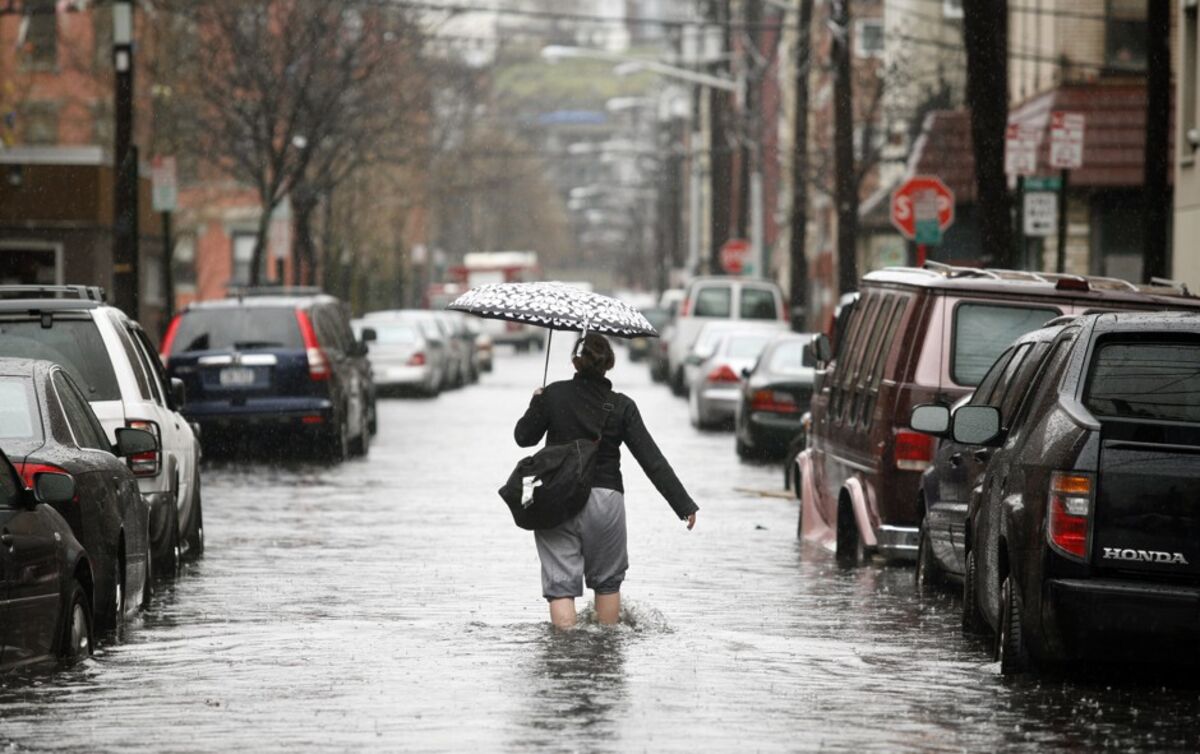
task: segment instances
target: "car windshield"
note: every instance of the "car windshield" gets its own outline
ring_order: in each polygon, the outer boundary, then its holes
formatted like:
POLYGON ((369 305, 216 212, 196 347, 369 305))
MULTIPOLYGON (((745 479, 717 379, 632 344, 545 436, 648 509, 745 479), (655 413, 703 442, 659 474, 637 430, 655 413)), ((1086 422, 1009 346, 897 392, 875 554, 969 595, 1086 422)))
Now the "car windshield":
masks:
POLYGON ((1101 346, 1094 357, 1087 383, 1085 404, 1090 411, 1098 416, 1136 418, 1197 423, 1200 419, 1200 342, 1192 341, 1113 342, 1101 346))
POLYGON ((771 354, 768 363, 768 370, 773 373, 784 374, 795 374, 803 372, 808 369, 803 363, 805 345, 804 341, 785 342, 777 346, 771 354))
MULTIPOLYGON (((39 441, 43 438, 40 418, 34 399, 31 381, 23 377, 0 377, 0 441, 20 441, 24 442, 39 441)), ((2 467, 0 469, 0 477, 4 476, 2 467)))
POLYGON ((770 338, 764 335, 760 336, 737 335, 730 338, 726 349, 727 355, 733 359, 756 359, 762 352, 770 338))
MULTIPOLYGON (((381 345, 417 345, 422 338, 415 327, 407 324, 369 324, 371 328, 375 330, 377 337, 375 343, 381 345)), ((361 332, 365 324, 355 324, 355 334, 361 337, 361 332)))
POLYGON ((213 350, 235 350, 259 348, 303 349, 304 345, 296 315, 296 309, 292 307, 267 307, 249 306, 189 310, 182 316, 172 347, 172 354, 213 350))
POLYGON ((89 401, 121 400, 121 395, 111 360, 97 326, 91 318, 68 319, 53 317, 51 327, 43 327, 41 319, 0 321, 0 357, 49 360, 60 364, 83 390, 89 401))
POLYGON ((975 387, 1004 349, 1017 338, 1040 327, 1061 313, 1056 308, 972 303, 964 303, 955 308, 951 376, 959 385, 975 387))

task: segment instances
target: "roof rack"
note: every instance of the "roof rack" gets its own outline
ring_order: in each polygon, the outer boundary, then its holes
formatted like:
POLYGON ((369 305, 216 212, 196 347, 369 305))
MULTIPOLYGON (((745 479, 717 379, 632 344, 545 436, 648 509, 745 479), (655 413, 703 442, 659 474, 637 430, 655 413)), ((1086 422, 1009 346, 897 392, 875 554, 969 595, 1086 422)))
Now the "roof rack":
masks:
POLYGON ((100 303, 104 303, 106 298, 105 290, 98 286, 68 285, 0 285, 0 298, 11 299, 66 299, 71 298, 100 303))
POLYGON ((1192 296, 1185 282, 1159 277, 1153 277, 1149 280, 1151 285, 1177 289, 1183 296, 1192 296))
POLYGON ((321 295, 325 292, 318 286, 295 286, 275 285, 245 286, 229 285, 228 289, 227 298, 239 298, 266 296, 314 296, 321 295))
POLYGON ((934 261, 926 261, 922 269, 950 277, 984 277, 992 279, 1000 279, 1000 276, 991 270, 980 268, 956 266, 934 261))

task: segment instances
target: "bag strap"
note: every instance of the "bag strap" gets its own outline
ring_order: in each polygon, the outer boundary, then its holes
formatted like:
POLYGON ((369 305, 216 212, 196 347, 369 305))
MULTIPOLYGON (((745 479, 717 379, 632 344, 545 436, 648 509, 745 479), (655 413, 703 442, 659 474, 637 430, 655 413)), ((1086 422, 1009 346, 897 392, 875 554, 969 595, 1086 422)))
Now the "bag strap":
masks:
POLYGON ((602 404, 603 418, 597 431, 595 442, 599 443, 602 439, 604 429, 607 425, 609 415, 615 410, 615 394, 612 390, 606 389, 604 396, 604 401, 602 404))

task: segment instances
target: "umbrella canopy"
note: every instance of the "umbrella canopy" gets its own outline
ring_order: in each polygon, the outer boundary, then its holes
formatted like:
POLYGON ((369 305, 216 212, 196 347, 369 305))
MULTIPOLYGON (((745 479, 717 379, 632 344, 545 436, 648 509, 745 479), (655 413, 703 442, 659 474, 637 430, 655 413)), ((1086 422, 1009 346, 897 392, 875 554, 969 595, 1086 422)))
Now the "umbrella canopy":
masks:
POLYGON ((596 332, 623 337, 658 337, 658 332, 636 308, 617 299, 560 283, 544 282, 502 283, 480 285, 466 292, 449 305, 447 309, 465 312, 480 317, 527 323, 536 326, 559 330, 596 332))

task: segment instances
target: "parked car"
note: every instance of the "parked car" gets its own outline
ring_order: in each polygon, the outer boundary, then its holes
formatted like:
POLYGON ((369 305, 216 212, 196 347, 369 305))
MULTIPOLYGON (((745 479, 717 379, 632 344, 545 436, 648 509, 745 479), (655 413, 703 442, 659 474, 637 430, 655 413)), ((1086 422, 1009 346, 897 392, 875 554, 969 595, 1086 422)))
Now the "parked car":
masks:
MULTIPOLYGON (((687 389, 686 395, 690 397, 692 387, 704 374, 705 363, 714 355, 722 339, 732 334, 754 333, 769 338, 779 332, 787 331, 788 327, 787 323, 778 320, 768 321, 738 321, 717 321, 706 323, 701 329, 689 354, 684 363, 684 383, 687 389)), ((740 383, 740 367, 736 377, 740 383)))
POLYGON ((0 438, 0 448, 12 463, 27 488, 36 490, 39 473, 65 474, 75 479, 76 493, 70 500, 52 503, 88 553, 94 572, 94 609, 98 631, 112 630, 129 614, 149 600, 152 570, 149 508, 138 490, 137 479, 122 458, 135 458, 159 449, 157 439, 151 432, 132 428, 117 428, 117 445, 110 444, 105 430, 76 383, 60 365, 48 361, 2 358, 0 362, 0 385, 4 420, 0 438))
POLYGON ((743 372, 753 365, 771 338, 771 334, 760 330, 736 330, 719 335, 709 355, 699 366, 697 375, 691 383, 689 390, 689 416, 693 426, 702 429, 733 423, 740 395, 743 372))
POLYGON ((415 325, 426 340, 430 360, 436 364, 439 370, 438 381, 438 390, 442 391, 460 386, 463 382, 461 367, 463 361, 460 353, 461 345, 451 337, 448 326, 433 311, 420 309, 407 309, 405 310, 386 310, 367 313, 364 318, 365 323, 372 326, 378 320, 386 320, 409 323, 415 325))
POLYGON ((713 321, 777 321, 787 323, 785 300, 779 287, 771 281, 729 277, 696 277, 689 284, 675 320, 668 351, 668 371, 671 387, 678 396, 687 395, 688 385, 685 379, 685 363, 704 325, 713 321))
POLYGON ((184 396, 183 382, 167 377, 157 352, 142 327, 117 308, 106 304, 99 289, 80 286, 0 286, 0 357, 46 359, 61 365, 80 387, 103 425, 110 443, 116 443, 116 430, 125 427, 144 429, 158 437, 160 449, 128 460, 151 514, 151 536, 156 572, 163 575, 174 573, 181 556, 196 557, 204 551, 204 534, 200 470, 201 444, 193 428, 180 412, 184 396))
POLYGON ((452 343, 452 351, 458 359, 457 370, 459 386, 477 382, 480 370, 477 359, 477 350, 474 333, 466 326, 466 320, 470 315, 455 311, 438 311, 433 313, 439 319, 452 343))
POLYGON ((1032 661, 1056 662, 1089 659, 1126 659, 1195 663, 1194 647, 1200 636, 1195 607, 1200 603, 1200 516, 1195 504, 1200 488, 1200 316, 1179 313, 1093 314, 1049 329, 1050 351, 1007 424, 1002 407, 966 404, 949 417, 946 407, 931 406, 913 420, 929 430, 945 429, 957 441, 991 452, 983 484, 968 510, 967 562, 964 583, 964 628, 991 628, 996 637, 995 653, 1003 673, 1021 672, 1032 661))
POLYGON ((440 361, 443 351, 433 348, 417 323, 394 320, 356 320, 351 324, 357 338, 361 338, 368 329, 375 331, 375 339, 371 342, 368 357, 372 371, 372 378, 378 392, 412 391, 432 397, 438 395, 441 387, 442 371, 440 361))
MULTIPOLYGON (((959 580, 964 572, 965 531, 968 503, 973 492, 982 482, 990 452, 956 442, 942 432, 931 466, 924 472, 918 498, 919 528, 917 562, 915 577, 919 588, 942 583, 946 575, 959 580)), ((1001 354, 972 394, 956 403, 952 411, 963 405, 997 407, 1001 412, 1003 426, 1008 427, 1034 376, 1049 353, 1051 341, 1058 331, 1054 328, 1042 328, 1019 338, 1001 354)), ((917 407, 914 412, 928 412, 929 408, 917 407)))
MULTIPOLYGON (((0 673, 59 658, 70 660, 91 655, 93 643, 93 575, 90 560, 68 523, 52 506, 70 504, 76 494, 75 480, 68 475, 43 470, 33 475, 33 490, 27 490, 6 456, 0 450, 0 673)), ((26 414, 19 409, 13 410, 17 402, 28 400, 21 385, 0 377, 0 442, 10 434, 25 433, 29 428, 18 424, 26 414)))
MULTIPOLYGON (((628 343, 628 354, 630 362, 638 362, 649 358, 651 350, 658 338, 639 337, 630 339, 628 343)), ((661 335, 670 318, 669 310, 654 308, 645 308, 640 311, 647 320, 661 335)))
POLYGON ((753 366, 745 370, 735 416, 735 448, 739 457, 782 455, 801 429, 802 416, 808 412, 811 399, 816 362, 811 350, 812 334, 787 332, 776 335, 768 344, 753 366))
POLYGON ((466 316, 463 321, 466 328, 473 339, 475 350, 475 359, 478 373, 491 373, 494 368, 494 342, 490 334, 485 331, 481 324, 483 320, 472 316, 466 316))
POLYGON ((667 382, 669 378, 669 349, 674 336, 677 311, 681 301, 673 301, 664 309, 665 319, 663 326, 659 330, 660 336, 650 342, 647 356, 651 380, 658 383, 667 382))
MULTIPOLYGON (((843 562, 856 562, 871 551, 890 558, 916 559, 920 516, 918 504, 921 475, 933 460, 934 438, 908 428, 910 408, 923 403, 951 404, 975 388, 995 360, 1014 339, 1061 315, 1101 310, 1186 308, 1200 310, 1200 300, 1172 287, 1138 287, 1123 281, 1000 270, 982 270, 934 264, 921 268, 896 268, 870 273, 861 280, 859 300, 851 307, 835 356, 816 373, 809 446, 795 459, 802 497, 799 528, 807 538, 833 544, 843 562)), ((827 342, 817 348, 827 353, 827 342)))
POLYGON ((253 430, 308 436, 331 459, 340 460, 351 454, 366 455, 377 417, 367 347, 375 332, 364 328, 362 342, 356 339, 350 327, 347 307, 334 297, 309 290, 292 291, 271 289, 241 291, 227 299, 194 303, 174 318, 164 337, 162 351, 170 375, 182 380, 186 388, 185 417, 201 426, 205 439, 253 430))

